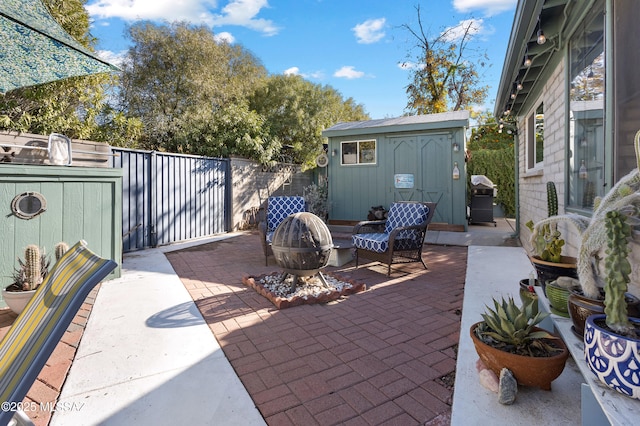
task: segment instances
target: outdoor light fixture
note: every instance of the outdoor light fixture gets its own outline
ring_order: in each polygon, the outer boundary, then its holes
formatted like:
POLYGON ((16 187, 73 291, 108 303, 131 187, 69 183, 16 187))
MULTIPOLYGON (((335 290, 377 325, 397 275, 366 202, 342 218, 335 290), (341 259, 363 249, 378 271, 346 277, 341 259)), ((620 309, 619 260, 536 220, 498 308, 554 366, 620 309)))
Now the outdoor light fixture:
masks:
POLYGON ((510 96, 512 100, 515 100, 517 95, 516 96, 516 92, 512 92, 510 96))
POLYGON ((528 68, 529 67, 531 66, 532 62, 531 58, 527 55, 526 55, 524 59, 523 65, 528 68))
POLYGON ((458 167, 458 163, 454 161, 454 165, 452 173, 452 179, 455 180, 459 180, 460 176, 460 171, 458 167))
POLYGON ((546 38, 541 27, 540 23, 540 19, 538 17, 538 23, 537 40, 537 44, 541 45, 545 43, 546 42, 546 38))
POLYGON ((458 143, 456 142, 454 142, 453 145, 453 151, 458 153, 460 148, 458 143))
POLYGON ((337 149, 333 149, 331 154, 332 156, 336 156, 337 154, 337 149))
POLYGON ((519 81, 517 81, 516 85, 516 89, 519 91, 523 89, 523 84, 519 81))

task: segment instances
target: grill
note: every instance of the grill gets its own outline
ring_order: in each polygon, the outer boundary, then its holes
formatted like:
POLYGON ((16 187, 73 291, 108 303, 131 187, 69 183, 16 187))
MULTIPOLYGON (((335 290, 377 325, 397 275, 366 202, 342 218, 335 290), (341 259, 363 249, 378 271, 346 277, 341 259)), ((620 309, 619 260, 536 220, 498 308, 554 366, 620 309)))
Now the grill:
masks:
POLYGON ((316 215, 306 212, 302 212, 287 216, 275 230, 272 240, 272 249, 276 262, 284 271, 282 281, 288 273, 293 276, 292 290, 294 291, 299 277, 311 277, 317 275, 322 283, 327 286, 326 281, 319 270, 327 265, 333 245, 330 231, 324 222, 316 215))

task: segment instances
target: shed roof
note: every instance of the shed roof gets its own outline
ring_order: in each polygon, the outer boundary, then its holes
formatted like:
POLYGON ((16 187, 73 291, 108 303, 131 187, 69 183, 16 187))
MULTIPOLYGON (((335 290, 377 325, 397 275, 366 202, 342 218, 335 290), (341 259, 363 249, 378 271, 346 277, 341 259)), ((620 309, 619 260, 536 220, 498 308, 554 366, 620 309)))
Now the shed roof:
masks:
POLYGON ((326 137, 362 135, 384 133, 430 130, 448 128, 469 127, 469 111, 455 111, 435 114, 409 116, 363 121, 345 122, 339 123, 323 131, 322 135, 326 137))

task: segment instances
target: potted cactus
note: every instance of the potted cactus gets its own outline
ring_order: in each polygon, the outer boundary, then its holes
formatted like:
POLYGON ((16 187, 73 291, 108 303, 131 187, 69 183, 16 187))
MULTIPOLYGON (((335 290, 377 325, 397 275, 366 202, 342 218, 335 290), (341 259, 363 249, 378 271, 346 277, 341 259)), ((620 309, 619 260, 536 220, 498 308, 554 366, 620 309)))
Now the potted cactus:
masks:
POLYGON ((532 231, 531 242, 533 250, 533 254, 528 257, 535 269, 542 287, 546 294, 546 284, 562 276, 577 278, 576 258, 568 256, 562 254, 565 243, 554 219, 558 214, 558 201, 556 188, 554 182, 547 182, 547 196, 548 218, 534 224, 530 219, 525 225, 532 231))
POLYGON ((552 381, 558 377, 562 372, 569 354, 568 348, 560 338, 536 326, 550 314, 542 312, 535 313, 534 306, 537 302, 532 300, 527 301, 519 308, 515 303, 512 297, 499 301, 493 299, 494 309, 487 307, 486 313, 482 314, 483 320, 473 325, 470 330, 470 334, 479 357, 485 365, 498 376, 504 367, 511 371, 519 384, 550 390, 552 381))
POLYGON ((566 215, 549 218, 549 223, 567 221, 574 224, 579 233, 580 241, 577 260, 577 269, 580 288, 584 297, 597 300, 604 293, 604 313, 587 317, 584 332, 585 358, 591 370, 605 384, 628 396, 640 399, 640 333, 640 319, 629 317, 627 289, 634 296, 640 296, 639 283, 631 281, 632 274, 639 272, 640 263, 629 259, 637 258, 640 253, 637 228, 640 223, 640 130, 635 134, 634 143, 637 167, 617 182, 605 196, 595 199, 593 214, 588 218, 566 215))
POLYGON ((627 216, 631 211, 608 211, 605 216, 605 224, 607 244, 605 263, 604 314, 597 314, 589 316, 586 321, 584 334, 585 358, 590 369, 602 383, 623 394, 635 399, 640 399, 640 318, 628 318, 627 301, 625 297, 630 279, 631 267, 629 260, 629 242, 633 232, 630 223, 631 219, 638 220, 637 210, 633 208, 633 216, 627 216))
MULTIPOLYGON (((16 314, 20 314, 37 289, 44 281, 48 273, 50 264, 48 256, 41 250, 39 246, 31 244, 25 248, 24 259, 18 259, 19 266, 15 270, 13 276, 13 283, 2 290, 3 299, 9 308, 16 314)), ((55 245, 55 255, 57 261, 68 249, 68 245, 63 242, 55 245)))

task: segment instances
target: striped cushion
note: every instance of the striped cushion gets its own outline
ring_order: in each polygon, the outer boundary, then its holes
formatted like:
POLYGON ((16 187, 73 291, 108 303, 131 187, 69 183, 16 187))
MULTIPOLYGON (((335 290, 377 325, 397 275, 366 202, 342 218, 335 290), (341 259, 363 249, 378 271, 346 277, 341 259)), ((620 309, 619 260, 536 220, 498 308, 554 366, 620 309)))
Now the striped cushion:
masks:
POLYGON ((290 215, 295 213, 304 212, 305 210, 305 201, 303 197, 299 196, 283 196, 279 197, 269 197, 267 205, 267 232, 271 232, 275 230, 282 221, 290 215))
MULTIPOLYGON (((0 343, 0 402, 18 402, 22 401, 61 338, 81 306, 91 289, 110 273, 117 265, 114 261, 100 258, 88 249, 84 241, 80 241, 70 249, 54 266, 23 311, 17 318, 0 343)), ((0 424, 5 424, 13 416, 13 412, 0 411, 0 424)))

